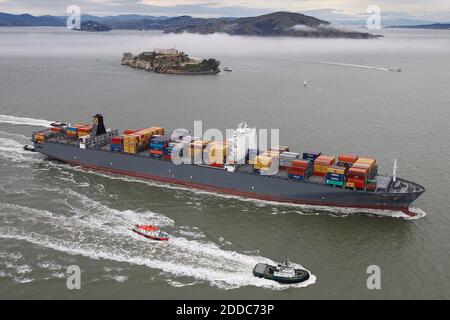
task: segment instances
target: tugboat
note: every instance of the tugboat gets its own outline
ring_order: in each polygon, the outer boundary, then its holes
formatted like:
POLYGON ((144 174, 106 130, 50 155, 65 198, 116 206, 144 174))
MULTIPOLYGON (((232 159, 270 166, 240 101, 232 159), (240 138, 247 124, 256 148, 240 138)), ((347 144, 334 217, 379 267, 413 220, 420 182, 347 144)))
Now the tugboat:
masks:
POLYGON ((32 145, 26 144, 28 145, 23 146, 23 150, 27 151, 34 152, 36 151, 34 146, 32 145))
POLYGON ((308 271, 303 269, 296 269, 292 267, 287 257, 284 262, 274 266, 263 263, 259 263, 254 267, 253 272, 254 276, 271 280, 284 284, 289 284, 300 283, 305 281, 309 279, 310 275, 308 271))
POLYGON ((53 121, 55 122, 50 123, 50 126, 55 127, 62 127, 67 126, 67 124, 63 122, 57 121, 53 121))
POLYGON ((162 241, 167 241, 169 240, 169 236, 167 233, 160 230, 157 227, 149 225, 136 225, 132 230, 137 233, 145 237, 153 240, 162 241))

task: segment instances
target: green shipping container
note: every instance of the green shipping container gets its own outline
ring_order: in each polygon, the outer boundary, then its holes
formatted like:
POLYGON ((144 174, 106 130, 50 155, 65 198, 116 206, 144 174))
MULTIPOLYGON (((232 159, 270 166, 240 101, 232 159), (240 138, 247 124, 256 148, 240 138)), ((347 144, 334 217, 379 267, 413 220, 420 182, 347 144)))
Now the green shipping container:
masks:
POLYGON ((344 182, 343 181, 339 181, 329 180, 327 178, 326 183, 332 185, 341 186, 341 188, 344 184, 344 182))

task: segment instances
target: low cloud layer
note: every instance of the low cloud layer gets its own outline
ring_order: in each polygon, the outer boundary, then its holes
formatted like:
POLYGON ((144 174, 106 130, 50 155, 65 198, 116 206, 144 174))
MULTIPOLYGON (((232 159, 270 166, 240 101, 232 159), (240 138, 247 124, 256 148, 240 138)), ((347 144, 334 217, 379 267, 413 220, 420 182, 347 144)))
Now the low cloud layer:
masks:
POLYGON ((325 54, 383 54, 387 52, 398 52, 419 53, 425 51, 443 53, 450 53, 450 41, 448 37, 439 33, 432 37, 422 31, 411 31, 405 36, 398 35, 397 30, 389 30, 394 34, 380 39, 366 40, 339 39, 273 38, 245 37, 220 34, 207 35, 185 34, 163 34, 158 32, 120 31, 114 31, 107 33, 85 33, 67 30, 63 28, 39 28, 35 29, 19 28, 0 29, 0 42, 2 46, 0 57, 53 57, 64 58, 89 57, 115 59, 120 60, 123 52, 130 51, 137 53, 159 47, 171 47, 175 45, 179 49, 198 57, 248 56, 277 58, 282 50, 283 56, 301 57, 325 54))

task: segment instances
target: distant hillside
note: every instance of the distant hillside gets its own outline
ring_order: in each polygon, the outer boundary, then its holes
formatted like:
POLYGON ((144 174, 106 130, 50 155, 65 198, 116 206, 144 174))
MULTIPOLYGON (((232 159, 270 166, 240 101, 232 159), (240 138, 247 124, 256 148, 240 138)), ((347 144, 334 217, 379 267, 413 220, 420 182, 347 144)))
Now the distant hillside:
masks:
POLYGON ((391 26, 388 28, 403 28, 420 29, 424 29, 443 30, 450 30, 450 23, 435 23, 433 24, 412 25, 401 25, 391 26))
POLYGON ((58 17, 50 16, 38 16, 38 17, 27 14, 14 15, 12 14, 0 13, 0 26, 22 26, 26 27, 39 26, 50 26, 59 27, 65 25, 65 21, 58 17))
MULTIPOLYGON (((127 15, 100 17, 90 16, 82 16, 82 21, 97 22, 112 29, 137 30, 160 30, 166 33, 197 33, 201 34, 224 33, 232 35, 265 36, 275 36, 325 38, 345 38, 366 39, 380 37, 366 32, 353 31, 332 26, 330 22, 302 14, 289 12, 276 12, 255 17, 237 18, 194 18, 190 16, 169 17, 159 17, 135 15, 127 15)), ((35 17, 28 15, 18 15, 0 14, 0 26, 65 26, 66 17, 53 17, 49 16, 35 17)))
POLYGON ((224 33, 232 35, 271 36, 308 37, 337 38, 374 38, 378 36, 363 32, 353 31, 341 29, 333 26, 327 21, 322 20, 309 16, 297 13, 285 12, 277 12, 255 17, 251 17, 231 19, 196 19, 190 24, 177 27, 172 26, 164 30, 167 33, 180 33, 184 32, 205 34, 218 33, 224 33))

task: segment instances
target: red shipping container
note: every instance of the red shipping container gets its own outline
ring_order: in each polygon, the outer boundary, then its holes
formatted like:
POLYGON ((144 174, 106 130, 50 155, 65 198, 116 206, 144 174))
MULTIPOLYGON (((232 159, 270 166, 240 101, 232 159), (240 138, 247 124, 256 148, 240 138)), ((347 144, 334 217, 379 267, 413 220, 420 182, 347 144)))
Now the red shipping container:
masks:
POLYGON ((342 162, 353 163, 357 161, 358 157, 357 155, 345 154, 340 154, 338 158, 339 162, 342 162))
POLYGON ((124 132, 124 134, 128 135, 129 134, 133 134, 137 132, 139 130, 129 129, 125 129, 124 132))
POLYGON ((313 175, 316 176, 324 177, 326 174, 327 173, 318 172, 314 172, 313 175))
POLYGON ((347 174, 347 177, 350 179, 357 179, 364 180, 366 179, 366 175, 361 174, 357 174, 351 173, 353 174, 347 174))
POLYGON ((163 151, 161 150, 152 150, 154 149, 150 150, 150 154, 154 154, 163 155, 163 151))
POLYGON ((225 165, 223 164, 217 163, 214 163, 210 164, 211 166, 218 167, 222 167, 225 165))
POLYGON ((308 168, 310 166, 310 162, 307 160, 293 160, 291 163, 291 167, 294 168, 308 168))
POLYGON ((307 170, 308 169, 302 168, 289 168, 288 170, 288 174, 296 175, 305 176, 305 174, 307 170))
POLYGON ((63 128, 61 127, 52 127, 49 129, 53 132, 58 132, 56 133, 62 132, 63 128))
POLYGON ((351 178, 347 178, 347 182, 354 183, 356 188, 363 189, 365 188, 365 179, 359 179, 351 178))
POLYGON ((123 144, 123 137, 121 136, 115 136, 111 138, 111 143, 114 144, 123 144))

